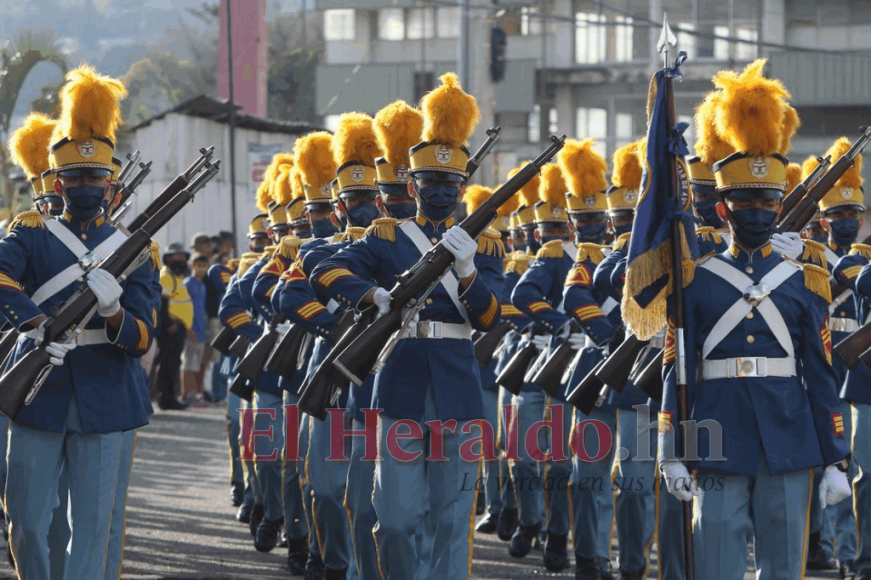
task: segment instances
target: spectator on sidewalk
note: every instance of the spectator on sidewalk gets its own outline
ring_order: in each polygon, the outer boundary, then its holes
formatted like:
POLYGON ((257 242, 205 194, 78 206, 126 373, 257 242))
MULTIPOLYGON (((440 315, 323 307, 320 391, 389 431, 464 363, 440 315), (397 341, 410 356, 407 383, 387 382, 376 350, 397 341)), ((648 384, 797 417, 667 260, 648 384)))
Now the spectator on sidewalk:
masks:
POLYGON ((180 243, 171 243, 163 257, 164 267, 161 272, 160 281, 162 288, 162 301, 161 318, 157 339, 159 351, 156 362, 156 388, 159 393, 159 407, 163 410, 179 410, 188 407, 178 400, 181 365, 181 358, 189 329, 193 327, 194 310, 190 294, 183 281, 187 274, 190 255, 180 243))
POLYGON ((206 307, 207 289, 204 281, 209 267, 209 257, 203 254, 195 254, 191 264, 191 275, 184 279, 184 283, 190 296, 193 309, 192 326, 188 329, 183 361, 183 394, 185 403, 199 405, 204 404, 203 379, 207 362, 204 358, 206 331, 206 307))

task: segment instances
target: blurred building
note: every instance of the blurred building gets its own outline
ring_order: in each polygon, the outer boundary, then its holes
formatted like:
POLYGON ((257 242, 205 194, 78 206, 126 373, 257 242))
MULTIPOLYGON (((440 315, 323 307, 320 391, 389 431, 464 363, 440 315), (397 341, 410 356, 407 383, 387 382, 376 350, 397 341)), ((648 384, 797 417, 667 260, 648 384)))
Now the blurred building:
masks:
MULTIPOLYGON (((683 66, 684 82, 676 85, 676 108, 680 120, 690 121, 695 106, 712 87, 710 77, 721 69, 738 69, 759 56, 769 57, 768 74, 780 78, 791 92, 804 124, 790 154, 794 162, 825 150, 838 134, 855 135, 858 126, 871 122, 871 4, 865 0, 556 0, 533 4, 501 0, 493 4, 470 1, 470 76, 467 88, 478 97, 484 114, 482 125, 501 125, 502 138, 482 180, 492 182, 503 179, 508 168, 540 151, 542 138, 553 132, 597 139, 603 152, 610 156, 614 149, 641 136, 647 127, 645 110, 650 74, 663 63, 655 48, 664 11, 689 61, 683 66), (503 55, 501 80, 491 67, 503 55), (500 38, 504 38, 504 51, 499 50, 500 38)), ((327 53, 317 72, 317 103, 328 127, 341 112, 357 110, 373 113, 397 97, 413 103, 435 85, 442 71, 456 70, 462 9, 453 3, 405 0, 316 0, 316 9, 322 13, 327 53)), ((691 128, 687 135, 691 147, 693 139, 691 128)))

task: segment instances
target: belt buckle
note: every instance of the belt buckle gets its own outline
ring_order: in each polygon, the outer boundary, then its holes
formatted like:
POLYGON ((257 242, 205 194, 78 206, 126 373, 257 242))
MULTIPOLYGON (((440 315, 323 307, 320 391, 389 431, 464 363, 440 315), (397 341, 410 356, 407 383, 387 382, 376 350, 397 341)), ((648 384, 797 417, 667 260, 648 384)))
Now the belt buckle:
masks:
POLYGON ((424 321, 422 322, 418 322, 416 326, 416 338, 428 338, 430 333, 430 327, 428 322, 424 321))
POLYGON ((743 293, 743 298, 754 307, 755 307, 770 294, 770 289, 764 284, 759 285, 757 284, 753 284, 743 293))
POLYGON ((767 376, 767 359, 764 357, 739 357, 735 359, 736 373, 736 377, 740 378, 755 377, 762 377, 767 376))
POLYGON ((430 332, 431 336, 430 337, 435 339, 439 339, 443 338, 443 323, 439 321, 429 321, 430 328, 430 332))
POLYGON ((97 256, 91 251, 82 256, 78 261, 78 263, 84 270, 89 271, 94 268, 97 264, 99 260, 97 256))

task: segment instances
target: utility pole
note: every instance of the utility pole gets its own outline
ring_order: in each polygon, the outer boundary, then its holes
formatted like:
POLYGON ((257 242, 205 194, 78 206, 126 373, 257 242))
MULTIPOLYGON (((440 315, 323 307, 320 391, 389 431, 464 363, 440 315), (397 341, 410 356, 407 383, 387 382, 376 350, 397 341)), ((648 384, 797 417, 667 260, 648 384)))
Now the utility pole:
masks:
POLYGON ((459 0, 460 16, 460 31, 458 44, 457 63, 457 74, 460 80, 462 86, 465 91, 471 93, 474 88, 470 86, 469 61, 469 37, 470 33, 469 28, 469 0, 459 0))
POLYGON ((231 5, 233 0, 225 0, 226 4, 227 39, 228 61, 228 94, 229 156, 229 166, 231 206, 232 231, 234 243, 234 250, 239 241, 237 221, 236 187, 235 164, 235 115, 234 92, 233 52, 232 31, 232 16, 231 5))

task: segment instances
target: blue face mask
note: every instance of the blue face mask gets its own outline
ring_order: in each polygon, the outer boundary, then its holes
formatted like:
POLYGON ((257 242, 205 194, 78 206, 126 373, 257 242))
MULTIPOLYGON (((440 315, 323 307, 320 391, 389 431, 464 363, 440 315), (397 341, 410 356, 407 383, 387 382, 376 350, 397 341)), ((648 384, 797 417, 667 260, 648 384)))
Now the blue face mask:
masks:
POLYGON ((776 226, 777 212, 758 208, 730 211, 734 219, 733 225, 735 236, 739 242, 747 248, 754 249, 763 246, 769 239, 776 226))
POLYGON ((848 246, 855 242, 857 236, 860 228, 860 220, 852 218, 846 218, 839 220, 830 222, 832 238, 838 246, 848 246))
POLYGON ((320 238, 326 238, 332 236, 338 232, 338 228, 334 225, 330 219, 322 219, 320 220, 313 220, 311 229, 313 237, 320 238))
POLYGON ((418 189, 416 185, 414 186, 420 197, 420 204, 422 213, 428 218, 436 222, 444 221, 453 215, 457 207, 458 200, 459 188, 447 186, 444 182, 432 186, 418 189))
POLYGON ((74 219, 81 221, 85 221, 95 217, 105 205, 103 197, 106 190, 105 187, 89 185, 81 185, 79 186, 66 188, 65 192, 68 200, 65 209, 71 214, 74 219))
POLYGON ((386 204, 384 205, 389 214, 396 219, 403 219, 415 216, 417 211, 417 204, 413 202, 406 202, 402 203, 386 204))
POLYGON ((720 218, 716 212, 717 199, 710 199, 702 201, 694 202, 695 208, 704 225, 708 225, 717 229, 722 228, 724 224, 723 220, 720 218))
POLYGON ((619 226, 614 226, 615 234, 618 237, 626 233, 631 232, 632 228, 632 223, 619 226))
POLYGON ((362 202, 347 210, 348 216, 348 220, 351 226, 360 227, 368 227, 374 219, 378 218, 380 214, 379 210, 374 203, 362 202))
POLYGON ((534 233, 534 229, 530 228, 526 228, 524 231, 526 235, 527 245, 529 250, 533 255, 537 253, 541 247, 541 243, 535 238, 534 233))
POLYGON ((606 223, 589 223, 580 226, 577 230, 577 237, 579 242, 594 243, 601 243, 606 235, 606 223))

